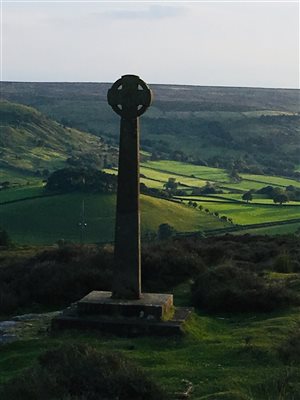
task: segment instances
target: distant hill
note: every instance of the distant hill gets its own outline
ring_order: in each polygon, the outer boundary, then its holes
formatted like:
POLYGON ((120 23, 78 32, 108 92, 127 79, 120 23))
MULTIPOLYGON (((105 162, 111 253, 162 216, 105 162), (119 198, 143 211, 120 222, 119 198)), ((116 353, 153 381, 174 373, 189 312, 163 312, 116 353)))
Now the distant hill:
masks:
MULTIPOLYGON (((207 164, 211 166, 219 166, 229 169, 235 168, 240 172, 262 173, 295 176, 295 170, 299 166, 300 140, 299 90, 282 89, 184 86, 176 85, 151 85, 154 95, 153 105, 142 118, 141 144, 143 149, 152 153, 154 157, 170 158, 176 160, 207 164)), ((6 100, 15 101, 32 106, 66 126, 71 126, 105 138, 110 144, 117 145, 119 133, 119 118, 107 105, 106 94, 111 84, 107 83, 32 83, 2 82, 1 97, 6 100)))
POLYGON ((0 119, 1 123, 0 132, 0 169, 3 171, 19 172, 24 174, 40 176, 65 165, 67 160, 72 163, 80 163, 80 159, 87 158, 102 167, 110 161, 116 159, 117 151, 104 143, 103 139, 87 133, 81 132, 73 128, 68 128, 50 119, 33 108, 18 104, 2 101, 0 104, 0 119))

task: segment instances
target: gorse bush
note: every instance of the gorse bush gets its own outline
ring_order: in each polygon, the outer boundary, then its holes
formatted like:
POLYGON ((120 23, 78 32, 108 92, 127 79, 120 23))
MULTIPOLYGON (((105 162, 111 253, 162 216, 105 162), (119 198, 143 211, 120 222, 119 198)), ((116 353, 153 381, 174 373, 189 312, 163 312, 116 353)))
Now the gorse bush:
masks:
POLYGON ((167 394, 138 367, 132 362, 120 354, 103 352, 88 346, 80 345, 68 345, 57 349, 49 351, 40 356, 36 365, 5 385, 0 393, 0 398, 7 400, 114 400, 167 400, 167 394))
POLYGON ((271 311, 277 308, 290 304, 292 299, 286 288, 282 285, 269 283, 252 271, 244 270, 233 265, 220 265, 215 268, 211 268, 198 276, 192 286, 192 300, 194 305, 199 308, 214 312, 262 312, 271 311))

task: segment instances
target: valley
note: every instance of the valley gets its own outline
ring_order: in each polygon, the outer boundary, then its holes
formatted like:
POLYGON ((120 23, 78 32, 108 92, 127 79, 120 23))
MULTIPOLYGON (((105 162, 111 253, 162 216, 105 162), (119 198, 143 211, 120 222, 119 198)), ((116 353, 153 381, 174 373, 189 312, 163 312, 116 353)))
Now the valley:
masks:
MULTIPOLYGON (((167 223, 175 228, 178 233, 190 235, 200 233, 207 235, 233 232, 242 234, 248 232, 275 234, 296 232, 300 226, 300 201, 290 201, 282 205, 275 204, 272 199, 253 193, 253 199, 248 203, 242 199, 243 194, 251 189, 257 190, 267 185, 272 185, 281 189, 292 185, 296 188, 300 188, 300 182, 293 180, 275 176, 243 175, 239 183, 231 183, 228 175, 224 169, 199 166, 167 160, 161 161, 143 161, 141 167, 141 182, 151 189, 163 190, 169 178, 173 178, 182 192, 181 196, 175 195, 168 199, 141 195, 142 231, 146 239, 147 233, 155 234, 160 224, 167 223), (204 187, 207 181, 222 189, 222 194, 193 195, 193 190, 204 187)), ((88 243, 99 243, 112 242, 114 235, 115 194, 82 193, 50 194, 45 191, 43 181, 36 181, 0 191, 0 224, 17 243, 40 244, 51 244, 61 239, 78 242, 80 234, 78 225, 83 201, 85 205, 85 216, 87 224, 84 240, 88 243)), ((105 168, 104 172, 116 174, 118 170, 105 168)))

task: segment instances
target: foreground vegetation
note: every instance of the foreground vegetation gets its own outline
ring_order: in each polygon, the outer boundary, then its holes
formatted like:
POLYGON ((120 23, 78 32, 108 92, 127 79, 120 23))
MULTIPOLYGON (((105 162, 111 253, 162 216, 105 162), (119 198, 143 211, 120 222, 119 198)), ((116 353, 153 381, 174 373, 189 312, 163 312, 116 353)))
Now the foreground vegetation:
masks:
MULTIPOLYGON (((293 236, 277 237, 226 236, 212 239, 167 241, 145 246, 143 250, 143 291, 174 293, 176 305, 195 305, 194 315, 185 326, 184 338, 161 338, 149 337, 128 339, 94 333, 67 332, 50 337, 40 321, 32 321, 19 341, 2 346, 0 357, 0 384, 1 388, 13 378, 18 379, 9 387, 18 390, 26 385, 33 389, 41 386, 30 384, 36 373, 28 374, 21 381, 17 378, 24 369, 31 367, 36 371, 42 371, 36 361, 45 351, 60 348, 60 352, 41 357, 47 370, 58 371, 62 380, 64 375, 63 365, 72 360, 66 344, 85 344, 97 350, 84 350, 82 361, 70 362, 74 366, 73 375, 82 368, 84 374, 86 356, 91 353, 92 360, 104 351, 112 355, 116 351, 141 367, 146 373, 148 379, 153 381, 172 399, 179 399, 182 392, 191 384, 193 389, 190 399, 201 400, 215 399, 230 400, 293 400, 299 397, 300 371, 299 367, 300 339, 298 335, 300 320, 299 314, 300 284, 299 240, 293 236), (198 284, 210 274, 221 279, 223 285, 205 284, 206 291, 210 296, 209 306, 192 295, 198 284), (239 290, 245 281, 245 276, 253 291, 247 295, 247 304, 241 300, 246 294, 239 290), (228 309, 218 307, 218 302, 225 294, 227 299, 235 299, 228 309), (276 304, 266 295, 271 286, 278 287, 276 304), (224 279, 224 270, 232 277, 233 269, 240 272, 241 279, 224 279)), ((6 294, 1 297, 0 312, 5 319, 9 319, 12 314, 61 308, 80 298, 92 289, 109 289, 112 269, 112 247, 66 247, 59 248, 37 249, 32 248, 2 251, 2 267, 0 271, 1 292, 6 294), (19 260, 13 257, 17 250, 19 260)), ((131 381, 136 390, 144 386, 143 376, 135 374, 135 378, 131 381)), ((101 371, 91 367, 93 361, 88 361, 90 374, 101 377, 101 371)), ((69 395, 80 395, 73 388, 69 395)), ((50 388, 53 381, 49 375, 50 388)), ((46 373, 41 380, 48 379, 46 373)))

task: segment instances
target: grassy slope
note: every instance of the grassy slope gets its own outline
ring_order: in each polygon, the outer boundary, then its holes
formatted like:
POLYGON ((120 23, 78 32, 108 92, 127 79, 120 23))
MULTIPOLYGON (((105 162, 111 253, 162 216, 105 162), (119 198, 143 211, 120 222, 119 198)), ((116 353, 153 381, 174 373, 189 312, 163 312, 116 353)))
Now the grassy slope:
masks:
POLYGON ((220 215, 225 215, 233 219, 234 223, 242 225, 285 220, 299 218, 300 214, 300 205, 291 207, 292 206, 284 205, 280 206, 278 205, 274 206, 258 205, 260 206, 245 203, 239 204, 234 203, 230 204, 220 202, 210 203, 204 201, 200 201, 199 204, 201 204, 206 208, 213 212, 219 212, 220 215))
POLYGON ((10 189, 6 190, 2 190, 0 193, 0 204, 6 202, 18 200, 30 197, 38 196, 42 196, 44 193, 43 185, 41 181, 39 181, 36 185, 24 186, 17 187, 10 189))
MULTIPOLYGON (((53 337, 39 336, 30 333, 30 329, 23 341, 9 344, 2 348, 0 359, 0 384, 19 373, 23 369, 34 363, 38 355, 48 349, 70 342, 87 343, 99 349, 104 349, 110 351, 120 351, 143 366, 149 374, 162 384, 172 393, 182 390, 181 379, 186 379, 192 382, 194 387, 192 400, 205 400, 207 395, 213 395, 208 399, 232 400, 234 393, 248 395, 250 400, 278 399, 277 381, 283 382, 286 375, 286 367, 279 361, 276 351, 277 345, 300 323, 299 308, 281 312, 258 315, 251 314, 237 315, 208 316, 201 313, 195 315, 186 326, 186 334, 183 339, 173 338, 161 338, 149 337, 129 339, 110 336, 100 336, 92 333, 80 333, 72 332, 53 337), (244 345, 247 337, 251 338, 250 346, 244 345)), ((175 292, 175 303, 177 295, 182 299, 182 288, 178 288, 175 292)), ((296 364, 293 371, 299 375, 300 369, 296 364)))
POLYGON ((163 171, 181 175, 185 175, 189 177, 193 176, 197 178, 201 179, 205 181, 224 182, 230 182, 228 175, 225 170, 219 168, 215 168, 203 166, 199 166, 185 163, 181 162, 166 160, 159 161, 150 161, 141 164, 144 166, 151 167, 151 168, 163 171))
POLYGON ((264 175, 244 174, 240 174, 240 175, 243 179, 258 182, 260 182, 265 185, 286 186, 292 185, 298 188, 300 188, 300 182, 292 179, 289 179, 281 177, 264 175))
MULTIPOLYGON (((85 213, 87 225, 86 240, 90 242, 99 242, 112 241, 114 234, 115 202, 115 195, 89 194, 79 194, 75 193, 22 201, 0 206, 0 226, 7 230, 13 239, 21 243, 52 243, 60 239, 79 241, 79 230, 78 226, 83 199, 85 202, 85 213)), ((141 196, 142 222, 143 231, 150 230, 155 232, 161 223, 168 223, 180 231, 195 231, 210 227, 212 229, 225 226, 214 217, 175 203, 146 196, 141 196)), ((41 193, 41 189, 29 189, 29 193, 41 193)), ((12 198, 16 198, 18 194, 16 188, 12 193, 12 198)))
POLYGON ((102 139, 98 138, 93 135, 69 128, 65 128, 61 125, 49 119, 35 109, 18 104, 6 102, 0 102, 1 131, 0 132, 0 173, 3 180, 10 174, 13 180, 17 182, 27 179, 26 175, 34 173, 35 171, 44 169, 53 170, 60 168, 65 165, 65 160, 72 155, 82 153, 102 154, 108 151, 108 147, 104 144, 102 139))
MULTIPOLYGON (((274 226, 262 228, 251 229, 242 231, 243 235, 248 233, 254 235, 279 235, 292 234, 300 231, 300 223, 293 223, 291 224, 287 224, 280 226, 274 226)), ((241 232, 234 232, 231 234, 241 234, 241 232)))

